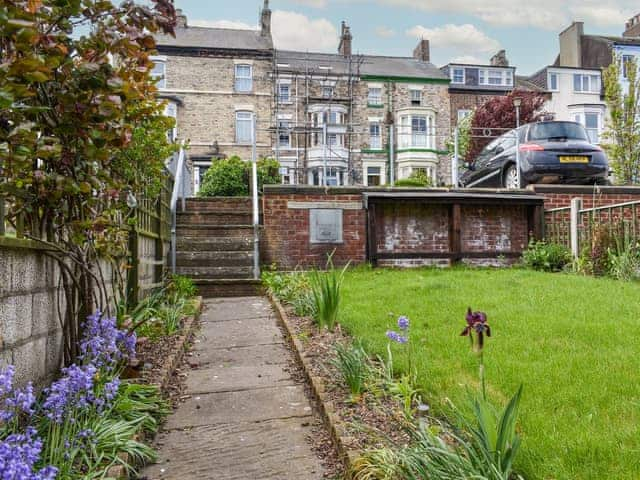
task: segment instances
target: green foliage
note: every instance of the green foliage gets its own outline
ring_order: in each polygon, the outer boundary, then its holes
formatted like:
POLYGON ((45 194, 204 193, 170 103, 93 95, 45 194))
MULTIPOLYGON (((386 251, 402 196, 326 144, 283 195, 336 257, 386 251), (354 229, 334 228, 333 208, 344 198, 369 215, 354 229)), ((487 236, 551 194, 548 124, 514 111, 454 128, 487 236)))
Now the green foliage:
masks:
POLYGON ((197 296, 198 290, 193 281, 193 280, 188 277, 183 276, 175 274, 171 274, 167 288, 170 294, 176 294, 182 298, 191 298, 197 296))
POLYGON ((386 383, 386 390, 392 395, 398 398, 401 403, 405 417, 405 418, 410 419, 412 418, 415 412, 414 406, 420 401, 420 390, 416 386, 416 376, 412 374, 404 374, 399 377, 401 378, 391 380, 386 383))
POLYGON ((294 312, 297 316, 312 316, 314 313, 314 301, 309 276, 307 273, 299 271, 291 273, 280 273, 273 271, 263 271, 262 276, 262 281, 268 292, 273 295, 281 301, 293 306, 294 312))
MULTIPOLYGON (((458 120, 458 156, 460 163, 467 159, 467 154, 471 145, 472 137, 472 126, 475 110, 462 119, 458 120)), ((455 137, 453 136, 446 141, 446 146, 450 155, 455 155, 455 137)))
POLYGON ((344 382, 348 387, 353 398, 358 399, 365 389, 365 384, 372 371, 369 362, 368 356, 361 345, 353 344, 346 345, 339 342, 334 348, 335 356, 331 363, 336 367, 344 382))
POLYGON ((172 412, 168 403, 162 396, 157 386, 134 383, 125 380, 120 386, 117 398, 114 403, 113 412, 126 421, 135 423, 139 425, 145 433, 152 434, 157 432, 161 421, 172 412))
POLYGON ((550 272, 556 272, 563 271, 567 265, 571 264, 572 260, 572 256, 570 251, 565 246, 557 244, 549 243, 542 241, 531 241, 527 249, 523 254, 523 261, 526 266, 535 270, 550 272))
POLYGON ((624 281, 640 280, 640 244, 636 244, 630 243, 625 246, 615 250, 609 250, 609 273, 613 278, 624 281))
POLYGON ((426 173, 422 170, 418 170, 413 172, 408 178, 399 180, 395 182, 395 187, 416 187, 421 188, 428 187, 432 186, 432 179, 428 177, 426 173))
POLYGON ((111 261, 115 270, 126 266, 127 248, 127 222, 134 216, 126 201, 128 195, 143 192, 162 167, 164 158, 157 158, 173 148, 157 136, 166 123, 162 118, 163 105, 156 101, 156 87, 151 75, 155 33, 173 34, 175 24, 175 11, 171 0, 158 0, 151 3, 131 1, 116 5, 111 1, 17 0, 0 4, 0 162, 3 180, 0 184, 0 198, 9 204, 9 221, 15 226, 20 216, 24 221, 25 236, 48 246, 47 255, 57 261, 62 274, 54 282, 62 285, 66 302, 60 310, 66 336, 65 363, 73 362, 78 352, 72 339, 80 337, 81 323, 95 309, 105 310, 109 297, 103 277, 99 271, 99 258, 111 261))
POLYGON ((603 71, 603 81, 609 119, 603 137, 603 146, 609 157, 614 173, 616 183, 629 185, 640 183, 640 123, 638 119, 640 115, 640 77, 638 73, 638 64, 635 58, 623 66, 622 59, 615 57, 610 66, 603 71), (623 67, 626 69, 629 90, 625 95, 620 80, 623 67))
POLYGON ((310 276, 311 289, 314 305, 314 318, 320 329, 325 327, 333 331, 337 323, 340 306, 341 294, 341 288, 345 272, 349 265, 340 270, 333 268, 332 256, 330 256, 327 263, 327 270, 323 272, 317 271, 313 271, 310 276))
MULTIPOLYGON (((236 156, 227 159, 213 160, 211 167, 206 171, 198 195, 202 197, 229 196, 248 196, 250 192, 251 174, 251 162, 246 162, 236 156)), ((279 172, 279 164, 276 160, 263 158, 257 161, 258 187, 261 191, 264 184, 278 184, 282 181, 279 172)))

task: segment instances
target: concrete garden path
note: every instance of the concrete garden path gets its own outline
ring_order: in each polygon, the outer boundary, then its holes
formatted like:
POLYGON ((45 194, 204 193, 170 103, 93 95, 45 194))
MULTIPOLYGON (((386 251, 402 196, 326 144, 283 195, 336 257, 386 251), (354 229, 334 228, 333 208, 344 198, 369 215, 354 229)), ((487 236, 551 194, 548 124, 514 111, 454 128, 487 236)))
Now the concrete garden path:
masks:
POLYGON ((140 478, 185 480, 198 479, 231 480, 288 479, 311 480, 324 478, 320 461, 312 451, 307 439, 314 421, 310 404, 304 393, 304 386, 293 380, 286 368, 292 359, 269 302, 261 296, 207 300, 201 318, 202 328, 196 338, 190 364, 198 366, 187 373, 186 394, 190 396, 168 419, 157 440, 159 445, 159 460, 141 473, 140 478))

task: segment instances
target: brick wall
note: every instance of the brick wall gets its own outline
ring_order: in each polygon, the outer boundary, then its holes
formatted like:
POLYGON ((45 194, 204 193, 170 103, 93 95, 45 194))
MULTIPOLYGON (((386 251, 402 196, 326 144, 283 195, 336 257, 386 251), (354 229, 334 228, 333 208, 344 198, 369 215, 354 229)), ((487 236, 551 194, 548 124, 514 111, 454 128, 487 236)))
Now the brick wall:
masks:
POLYGON ((322 203, 333 202, 363 202, 361 193, 347 189, 339 189, 334 193, 323 194, 321 188, 284 188, 281 193, 265 193, 263 198, 264 228, 262 239, 262 257, 265 264, 276 264, 279 269, 293 269, 299 266, 308 267, 324 267, 327 261, 327 255, 336 249, 333 259, 335 265, 343 265, 350 261, 355 264, 366 262, 366 214, 363 208, 357 210, 343 209, 343 242, 339 244, 310 244, 310 208, 289 208, 289 201, 322 203), (295 193, 296 189, 303 193, 295 193))
POLYGON ((545 197, 545 210, 570 206, 571 198, 582 198, 583 202, 583 208, 590 208, 640 200, 640 187, 595 186, 597 187, 587 186, 547 185, 532 185, 528 189, 545 197))
MULTIPOLYGON (((486 190, 473 193, 443 189, 431 190, 435 194, 441 193, 446 200, 391 197, 375 197, 392 192, 404 195, 411 192, 386 189, 342 188, 299 187, 267 186, 263 198, 264 228, 262 246, 263 263, 276 264, 279 269, 288 269, 324 266, 328 254, 335 250, 334 261, 337 266, 351 261, 354 265, 372 259, 371 254, 375 251, 374 260, 381 266, 404 266, 434 264, 448 265, 450 260, 476 264, 502 264, 515 262, 527 246, 535 208, 541 209, 541 199, 520 194, 490 196, 486 190), (310 208, 340 208, 338 201, 345 205, 343 212, 343 242, 339 244, 310 244, 310 208), (373 241, 368 249, 369 215, 375 216, 373 241), (459 233, 456 233, 454 218, 459 207, 459 233), (364 208, 365 192, 368 196, 369 210, 364 208), (451 201, 452 195, 460 206, 454 208, 451 201)), ((415 195, 425 194, 423 190, 415 195)))

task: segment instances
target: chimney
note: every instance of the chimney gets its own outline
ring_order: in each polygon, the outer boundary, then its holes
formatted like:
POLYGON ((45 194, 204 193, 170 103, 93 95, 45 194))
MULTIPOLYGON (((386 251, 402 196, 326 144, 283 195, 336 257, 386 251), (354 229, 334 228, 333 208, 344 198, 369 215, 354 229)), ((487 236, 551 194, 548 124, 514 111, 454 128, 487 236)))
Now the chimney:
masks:
POLYGON ((342 55, 347 57, 352 55, 352 37, 351 33, 350 28, 343 20, 342 25, 340 41, 338 48, 338 52, 342 55))
POLYGON ((187 28, 188 26, 187 21, 187 17, 184 13, 182 9, 176 9, 176 27, 181 28, 187 28))
POLYGON ((506 55, 505 49, 501 50, 493 56, 490 60, 490 64, 491 66, 500 67, 507 67, 509 66, 509 62, 506 55))
POLYGON ((625 32, 623 33, 623 37, 631 38, 635 38, 640 37, 640 14, 638 14, 630 19, 630 20, 626 22, 625 27, 625 32))
POLYGON ((424 62, 430 62, 430 49, 429 40, 425 39, 421 39, 414 51, 413 52, 413 57, 418 60, 424 62))
POLYGON ((582 64, 582 37, 584 33, 584 22, 573 22, 570 27, 569 27, 559 34, 560 48, 560 66, 565 67, 581 68, 582 64))
POLYGON ((261 13, 261 17, 260 21, 261 25, 261 35, 267 37, 271 37, 271 11, 269 8, 269 0, 264 0, 264 5, 261 13))

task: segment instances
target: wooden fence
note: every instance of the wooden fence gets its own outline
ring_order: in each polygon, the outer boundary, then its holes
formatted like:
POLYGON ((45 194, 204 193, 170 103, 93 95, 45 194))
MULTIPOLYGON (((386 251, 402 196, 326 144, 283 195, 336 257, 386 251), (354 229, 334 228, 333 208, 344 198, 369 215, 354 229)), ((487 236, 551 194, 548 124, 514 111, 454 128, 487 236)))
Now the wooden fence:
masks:
MULTIPOLYGON (((128 232, 128 252, 127 297, 130 304, 136 303, 145 292, 162 285, 166 269, 168 247, 171 237, 171 218, 170 201, 173 188, 173 177, 170 173, 166 172, 160 194, 153 197, 142 195, 137 200, 136 212, 134 225, 123 226, 128 232), (150 275, 147 270, 153 270, 150 275)), ((0 200, 0 237, 4 243, 9 243, 25 247, 34 246, 35 242, 24 239, 26 231, 23 216, 18 216, 11 224, 8 220, 7 213, 8 209, 5 201, 0 200)))
POLYGON ((571 202, 571 206, 551 209, 545 211, 545 237, 548 242, 564 245, 571 249, 574 256, 578 256, 583 248, 591 244, 595 232, 603 229, 614 237, 636 242, 640 241, 640 201, 633 201, 591 208, 583 209, 581 198, 574 198, 571 202))

